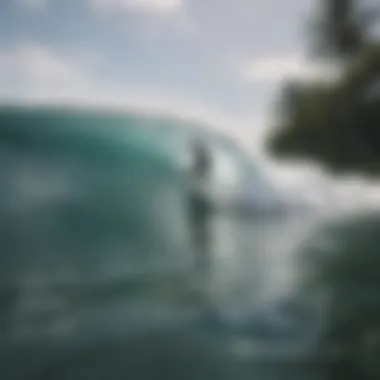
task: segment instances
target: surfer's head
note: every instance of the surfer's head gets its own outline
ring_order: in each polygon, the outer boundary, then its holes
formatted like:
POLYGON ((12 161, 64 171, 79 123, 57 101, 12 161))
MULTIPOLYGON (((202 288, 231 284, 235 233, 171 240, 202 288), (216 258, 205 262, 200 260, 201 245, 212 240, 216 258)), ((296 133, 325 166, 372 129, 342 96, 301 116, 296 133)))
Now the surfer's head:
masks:
POLYGON ((204 155, 207 151, 206 145, 203 140, 199 137, 194 137, 191 142, 191 149, 192 151, 195 156, 204 155))

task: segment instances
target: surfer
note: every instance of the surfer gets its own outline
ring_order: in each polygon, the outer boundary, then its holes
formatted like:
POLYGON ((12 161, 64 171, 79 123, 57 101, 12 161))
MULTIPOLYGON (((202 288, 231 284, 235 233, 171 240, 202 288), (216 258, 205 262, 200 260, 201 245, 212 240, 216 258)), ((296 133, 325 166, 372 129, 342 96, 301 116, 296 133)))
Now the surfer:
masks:
POLYGON ((201 288, 202 294, 206 284, 205 283, 208 277, 208 272, 210 265, 210 256, 209 252, 210 246, 210 233, 209 228, 210 204, 205 189, 205 185, 210 176, 211 166, 211 158, 210 153, 202 140, 198 138, 192 141, 191 151, 192 161, 192 165, 190 169, 190 177, 191 187, 189 193, 189 219, 192 247, 194 252, 195 266, 195 271, 198 278, 198 284, 201 288))

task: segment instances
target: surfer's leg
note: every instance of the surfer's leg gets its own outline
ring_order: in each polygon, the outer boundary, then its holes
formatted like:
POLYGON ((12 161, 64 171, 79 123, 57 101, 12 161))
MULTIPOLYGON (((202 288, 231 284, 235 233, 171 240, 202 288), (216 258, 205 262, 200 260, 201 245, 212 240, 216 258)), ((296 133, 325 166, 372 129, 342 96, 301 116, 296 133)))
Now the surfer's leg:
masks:
POLYGON ((190 227, 191 231, 192 247, 194 252, 195 268, 197 272, 204 271, 206 263, 208 244, 207 217, 204 202, 200 197, 192 197, 190 205, 190 227))
POLYGON ((208 295, 208 285, 210 278, 210 262, 209 225, 206 206, 204 200, 194 196, 191 203, 190 218, 190 224, 194 265, 194 277, 196 296, 197 300, 202 304, 207 303, 208 295))

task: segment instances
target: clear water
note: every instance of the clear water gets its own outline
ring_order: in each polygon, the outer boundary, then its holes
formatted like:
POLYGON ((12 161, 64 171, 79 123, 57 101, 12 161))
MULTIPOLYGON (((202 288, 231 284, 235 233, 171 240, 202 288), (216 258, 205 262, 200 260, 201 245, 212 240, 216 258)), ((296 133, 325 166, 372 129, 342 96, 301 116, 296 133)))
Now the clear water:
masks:
MULTIPOLYGON (((192 129, 187 126, 173 130, 169 120, 82 111, 32 109, 4 109, 0 111, 1 220, 0 238, 1 248, 0 282, 2 313, 0 320, 0 370, 2 379, 198 379, 209 378, 232 379, 311 379, 320 377, 319 369, 305 363, 315 329, 313 316, 299 320, 274 309, 297 293, 298 275, 295 263, 299 248, 320 219, 304 215, 260 213, 240 214, 224 206, 244 183, 244 168, 240 157, 211 139, 219 168, 210 181, 209 192, 214 196, 222 185, 231 185, 228 197, 215 197, 215 211, 209 221, 211 236, 207 249, 212 260, 210 274, 202 285, 207 302, 201 302, 194 291, 200 283, 193 270, 193 248, 190 244, 186 197, 186 179, 182 172, 186 160, 181 150, 192 129)), ((267 184, 258 171, 253 178, 268 197, 267 184)))

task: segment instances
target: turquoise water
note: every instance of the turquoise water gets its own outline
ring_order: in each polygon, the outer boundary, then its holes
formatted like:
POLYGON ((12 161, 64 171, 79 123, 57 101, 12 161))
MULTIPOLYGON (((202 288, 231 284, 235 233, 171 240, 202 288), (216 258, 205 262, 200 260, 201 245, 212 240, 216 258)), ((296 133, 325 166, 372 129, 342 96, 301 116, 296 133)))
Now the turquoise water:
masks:
POLYGON ((249 182, 277 204, 276 191, 270 187, 263 174, 229 141, 216 135, 206 134, 191 124, 178 120, 86 110, 31 108, 4 108, 0 110, 1 222, 0 236, 1 254, 0 276, 2 313, 0 320, 0 367, 2 379, 68 379, 171 378, 186 379, 219 378, 223 379, 270 378, 314 378, 319 372, 295 361, 293 357, 307 352, 302 341, 315 327, 299 324, 295 333, 286 333, 290 328, 271 327, 292 323, 286 317, 275 321, 278 316, 268 313, 273 304, 294 294, 297 284, 294 253, 318 221, 308 216, 266 213, 240 214, 227 206, 249 182), (207 249, 212 260, 211 271, 203 287, 208 302, 200 302, 193 294, 199 283, 193 269, 193 250, 189 230, 186 190, 190 184, 185 174, 188 137, 196 134, 205 139, 213 153, 216 168, 205 190, 214 205, 214 212, 209 220, 211 236, 207 249), (280 339, 274 340, 276 328, 280 339))

